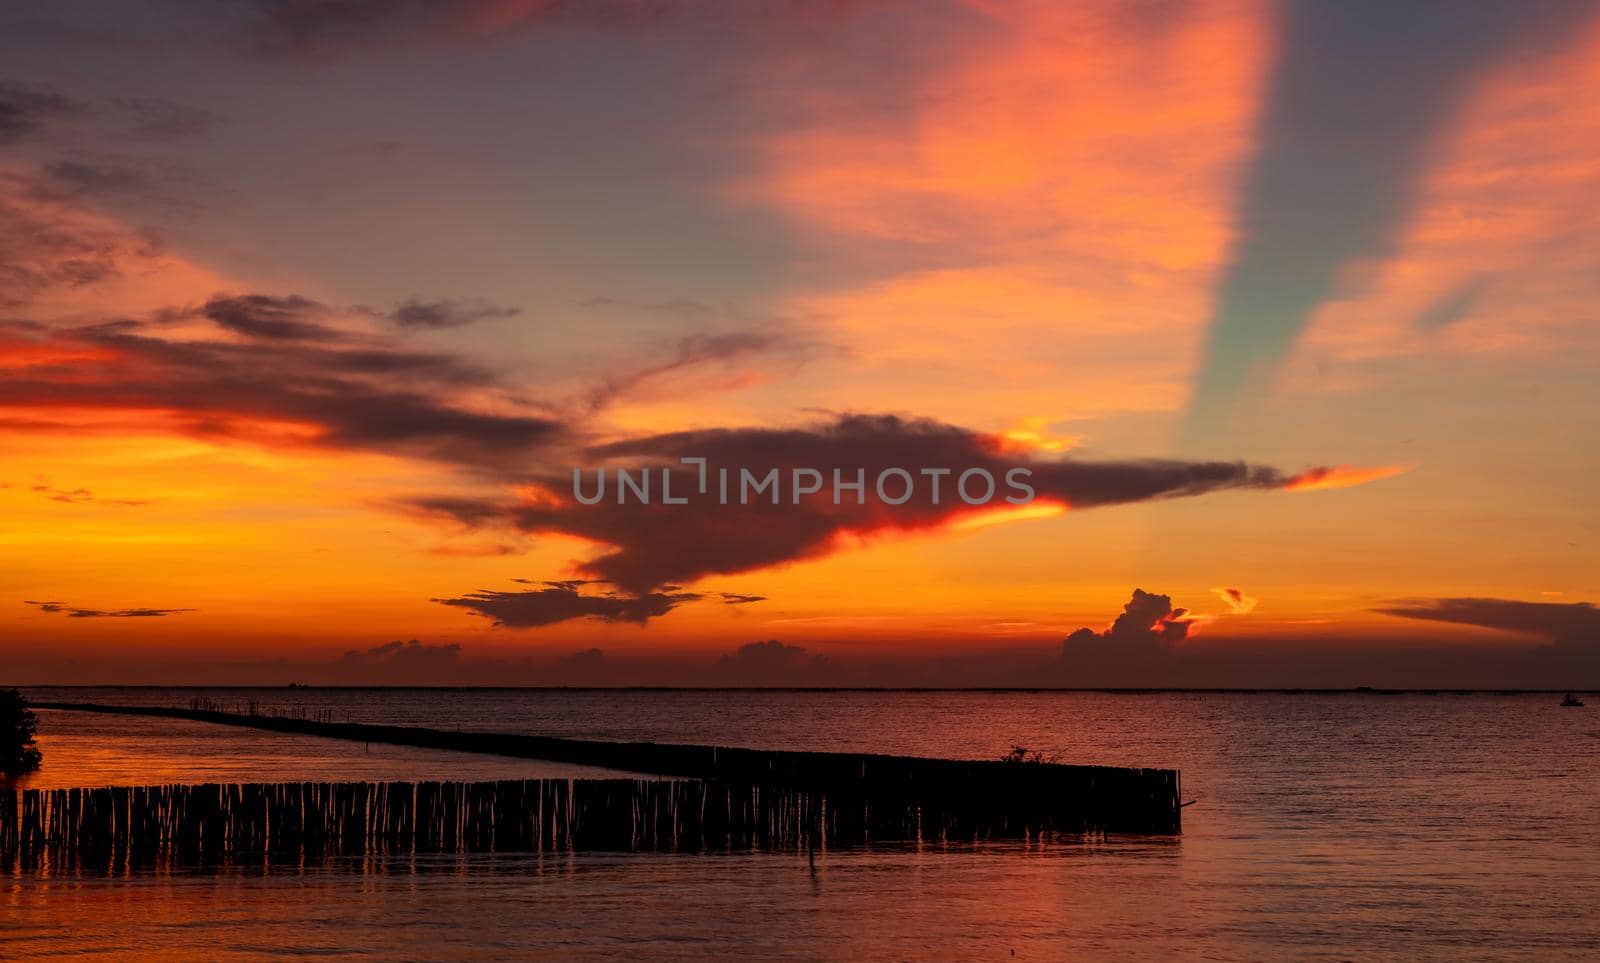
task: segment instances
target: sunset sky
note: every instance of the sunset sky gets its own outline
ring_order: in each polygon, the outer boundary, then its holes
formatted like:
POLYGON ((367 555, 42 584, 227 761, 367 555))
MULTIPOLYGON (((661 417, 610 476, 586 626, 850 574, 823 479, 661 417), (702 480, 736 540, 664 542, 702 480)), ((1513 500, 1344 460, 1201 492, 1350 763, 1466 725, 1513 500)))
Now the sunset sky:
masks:
POLYGON ((1593 495, 1600 453, 1600 17, 1590 3, 1416 4, 848 2, 154 0, 13 6, 0 16, 0 660, 8 683, 223 681, 1145 685, 1600 686, 1600 534, 1593 495), (1022 511, 954 504, 637 507, 573 502, 571 470, 671 464, 697 454, 734 468, 1029 465, 1039 497, 1022 511))

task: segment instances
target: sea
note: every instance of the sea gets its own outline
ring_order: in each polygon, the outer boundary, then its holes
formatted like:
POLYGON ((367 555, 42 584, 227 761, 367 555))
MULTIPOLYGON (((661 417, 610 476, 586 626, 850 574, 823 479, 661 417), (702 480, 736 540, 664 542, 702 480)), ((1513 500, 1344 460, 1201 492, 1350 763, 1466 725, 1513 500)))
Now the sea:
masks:
MULTIPOLYGON (((497 959, 507 958, 1440 960, 1597 958, 1600 941, 1600 708, 1560 708, 1559 694, 947 691, 35 688, 32 699, 186 706, 193 700, 370 722, 609 739, 996 759, 1018 745, 1062 762, 1180 768, 1187 807, 1180 837, 1104 836, 997 842, 887 844, 827 850, 814 860, 789 852, 422 856, 92 875, 16 871, 0 880, 0 959, 87 955, 208 959, 318 957, 497 959)), ((354 743, 171 720, 40 710, 43 768, 20 783, 39 787, 191 782, 581 777, 610 772, 542 762, 354 743)))

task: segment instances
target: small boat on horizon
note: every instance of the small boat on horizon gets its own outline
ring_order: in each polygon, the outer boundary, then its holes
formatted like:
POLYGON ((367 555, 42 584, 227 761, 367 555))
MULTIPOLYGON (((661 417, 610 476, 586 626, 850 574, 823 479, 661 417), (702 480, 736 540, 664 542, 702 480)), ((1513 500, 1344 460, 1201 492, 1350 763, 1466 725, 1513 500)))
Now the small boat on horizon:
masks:
POLYGON ((1561 701, 1560 706, 1565 707, 1584 707, 1585 703, 1581 700, 1577 698, 1571 693, 1566 693, 1561 701))

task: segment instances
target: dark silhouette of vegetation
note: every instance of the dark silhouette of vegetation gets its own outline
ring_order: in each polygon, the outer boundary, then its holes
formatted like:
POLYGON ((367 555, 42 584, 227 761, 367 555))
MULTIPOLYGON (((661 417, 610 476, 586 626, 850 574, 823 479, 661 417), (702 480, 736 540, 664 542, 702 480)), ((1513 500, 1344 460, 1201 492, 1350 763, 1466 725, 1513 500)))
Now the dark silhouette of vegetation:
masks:
POLYGON ((8 776, 14 776, 33 771, 39 767, 42 754, 34 744, 38 723, 36 715, 31 711, 26 700, 18 690, 0 690, 0 772, 8 776))
POLYGON ((1000 762, 1019 765, 1042 765, 1056 762, 1058 754, 1053 752, 1048 754, 1040 750, 1034 750, 1014 744, 1009 751, 1000 757, 1000 762))

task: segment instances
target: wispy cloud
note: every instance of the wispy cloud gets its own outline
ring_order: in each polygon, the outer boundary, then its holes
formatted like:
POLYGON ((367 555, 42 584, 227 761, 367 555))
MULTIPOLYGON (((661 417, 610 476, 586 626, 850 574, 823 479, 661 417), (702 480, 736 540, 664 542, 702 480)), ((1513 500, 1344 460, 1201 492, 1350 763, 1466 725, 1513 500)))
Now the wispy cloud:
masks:
POLYGON ((200 313, 225 330, 251 338, 266 340, 327 342, 344 340, 344 334, 322 323, 332 314, 327 307, 311 299, 298 295, 279 296, 256 294, 213 297, 200 309, 200 313))
POLYGON ((1578 647, 1600 654, 1600 608, 1589 602, 1564 603, 1527 601, 1493 598, 1457 597, 1401 600, 1373 610, 1385 614, 1403 618, 1473 626, 1533 636, 1562 647, 1578 647))
POLYGON ((585 594, 579 590, 585 581, 550 581, 541 588, 518 591, 479 591, 452 598, 436 598, 431 601, 466 610, 490 619, 495 625, 510 628, 533 628, 579 619, 642 624, 651 619, 665 615, 684 603, 700 600, 704 595, 688 592, 666 592, 585 594))
POLYGON ((1236 587, 1220 587, 1210 590, 1220 598, 1228 608, 1228 613, 1232 615, 1241 615, 1248 614, 1254 610, 1258 603, 1257 599, 1246 594, 1240 589, 1236 587))
POLYGON ((17 366, 0 385, 0 406, 46 410, 62 407, 113 412, 128 409, 171 413, 173 429, 204 435, 250 437, 265 423, 294 423, 310 429, 301 442, 352 450, 372 450, 462 465, 526 464, 539 450, 561 442, 568 428, 560 419, 505 398, 496 406, 467 404, 460 398, 470 389, 479 398, 492 399, 499 384, 495 374, 455 356, 410 350, 386 343, 343 343, 342 335, 318 321, 325 309, 301 296, 244 295, 213 299, 199 312, 224 331, 245 336, 245 340, 167 338, 132 320, 52 331, 0 330, 0 344, 54 359, 58 363, 17 366))
POLYGON ((86 104, 46 88, 0 80, 0 144, 17 142, 38 132, 51 121, 80 114, 87 110, 86 104))
POLYGON ((1335 295, 1340 272, 1357 259, 1375 260, 1390 253, 1397 232, 1411 211, 1432 145, 1478 82, 1507 58, 1571 41, 1596 11, 1593 4, 1421 6, 1400 9, 1377 5, 1308 3, 1285 6, 1278 38, 1280 49, 1237 219, 1241 226, 1216 303, 1205 362, 1192 395, 1189 418, 1197 429, 1216 429, 1240 391, 1268 383, 1319 307, 1335 295))
POLYGON ((90 618, 135 618, 162 617, 196 611, 192 608, 132 608, 113 610, 101 610, 82 608, 58 601, 36 601, 26 600, 24 604, 38 607, 41 612, 64 615, 69 618, 83 619, 90 618))
POLYGON ((1397 465, 1368 467, 1344 465, 1335 465, 1308 469, 1288 481, 1285 486, 1288 490, 1303 491, 1344 488, 1357 486, 1403 474, 1414 469, 1414 465, 1397 465))
POLYGON ((510 318, 521 314, 520 309, 513 307, 502 307, 480 299, 446 299, 424 300, 414 298, 404 301, 388 316, 394 324, 403 328, 429 328, 434 329, 460 327, 484 321, 510 318))
POLYGON ((151 503, 146 499, 109 498, 96 496, 92 490, 86 488, 66 489, 56 488, 46 484, 36 484, 30 487, 31 491, 53 501, 69 504, 101 504, 133 507, 151 503))
POLYGON ((596 411, 627 395, 638 392, 647 385, 668 380, 673 376, 718 366, 738 371, 741 362, 759 355, 784 352, 797 357, 809 351, 811 345, 790 335, 769 331, 744 331, 715 334, 693 334, 679 339, 667 352, 667 358, 607 376, 589 395, 588 404, 591 411, 596 411))

